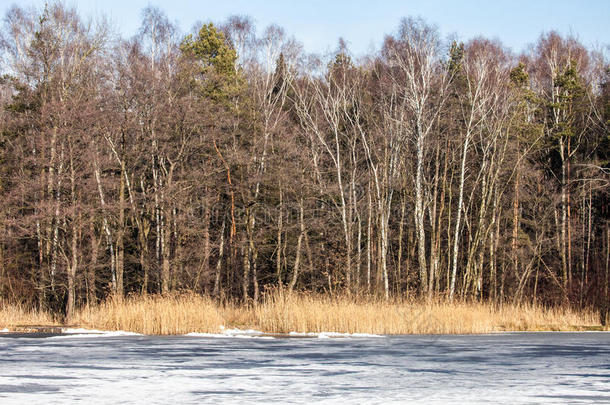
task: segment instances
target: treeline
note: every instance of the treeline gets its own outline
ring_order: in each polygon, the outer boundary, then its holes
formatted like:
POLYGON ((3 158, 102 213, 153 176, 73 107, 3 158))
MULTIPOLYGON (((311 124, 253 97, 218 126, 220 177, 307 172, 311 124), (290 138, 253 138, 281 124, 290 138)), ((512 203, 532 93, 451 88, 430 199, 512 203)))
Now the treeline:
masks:
POLYGON ((553 33, 543 34, 529 52, 515 57, 498 42, 478 37, 466 43, 445 43, 433 27, 418 19, 404 19, 394 34, 387 36, 379 52, 355 61, 342 40, 334 54, 325 58, 304 54, 298 43, 275 24, 258 33, 248 17, 230 17, 223 25, 205 24, 184 38, 161 11, 150 7, 144 10, 140 33, 130 40, 118 39, 102 21, 87 22, 59 2, 37 11, 14 7, 7 12, 2 30, 0 138, 0 298, 72 315, 76 305, 93 304, 106 297, 188 290, 224 298, 257 301, 266 288, 403 297, 440 295, 478 300, 599 305, 607 301, 610 252, 609 179, 610 72, 608 62, 573 38, 553 33))

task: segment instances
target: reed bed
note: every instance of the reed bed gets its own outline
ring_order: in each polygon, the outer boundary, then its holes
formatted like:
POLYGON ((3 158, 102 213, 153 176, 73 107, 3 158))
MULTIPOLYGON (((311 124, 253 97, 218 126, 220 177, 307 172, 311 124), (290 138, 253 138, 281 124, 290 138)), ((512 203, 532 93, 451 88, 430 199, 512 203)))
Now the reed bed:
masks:
POLYGON ((180 294, 182 295, 158 296, 136 296, 123 299, 112 298, 96 306, 85 307, 78 311, 75 317, 75 322, 81 326, 103 330, 121 330, 145 334, 162 335, 184 334, 190 332, 217 333, 224 320, 219 311, 219 307, 212 299, 194 294, 180 294))
MULTIPOLYGON (((488 303, 474 302, 450 302, 439 299, 413 301, 399 300, 387 300, 371 297, 337 296, 333 297, 306 293, 289 293, 276 290, 266 294, 259 304, 244 305, 228 302, 219 302, 207 297, 194 294, 136 296, 123 299, 111 298, 96 306, 84 307, 78 311, 72 323, 82 327, 105 330, 121 330, 147 334, 162 335, 183 334, 191 332, 218 333, 223 328, 251 328, 270 333, 309 332, 330 332, 384 334, 460 334, 487 333, 503 331, 546 331, 601 330, 598 312, 591 309, 576 310, 565 307, 546 308, 540 305, 504 305, 498 308, 488 303)), ((49 314, 33 311, 17 306, 3 305, 0 309, 0 329, 13 325, 34 324, 50 324, 55 321, 49 314)))
POLYGON ((46 325, 58 325, 58 323, 50 313, 37 310, 22 304, 10 304, 0 299, 0 330, 6 328, 10 330, 15 327, 23 325, 37 325, 41 326, 46 325))
POLYGON ((598 313, 590 310, 576 311, 566 308, 547 308, 537 305, 505 305, 498 309, 489 303, 471 302, 449 302, 440 300, 418 301, 387 301, 373 298, 366 300, 349 297, 333 298, 315 295, 273 293, 260 305, 254 308, 258 324, 262 330, 281 332, 313 332, 332 331, 350 333, 396 334, 454 334, 487 333, 499 331, 583 330, 599 327, 598 313))

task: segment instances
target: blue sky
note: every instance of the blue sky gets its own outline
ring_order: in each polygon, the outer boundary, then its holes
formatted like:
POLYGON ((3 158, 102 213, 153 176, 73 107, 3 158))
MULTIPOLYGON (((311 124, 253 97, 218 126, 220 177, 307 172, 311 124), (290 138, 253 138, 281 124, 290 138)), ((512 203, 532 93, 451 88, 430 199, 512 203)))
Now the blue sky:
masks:
MULTIPOLYGON (((183 32, 188 32, 196 21, 222 22, 228 15, 239 14, 251 15, 259 29, 271 23, 276 23, 284 27, 288 33, 295 36, 309 52, 325 52, 334 49, 340 36, 344 36, 356 56, 380 45, 385 34, 395 31, 402 16, 420 16, 430 23, 436 24, 443 36, 455 34, 463 41, 478 35, 493 38, 497 38, 517 53, 525 49, 528 44, 535 42, 541 33, 554 29, 564 34, 572 33, 588 47, 600 47, 610 45, 610 0, 461 0, 450 1, 430 0, 367 0, 303 0, 299 1, 281 0, 201 0, 197 1, 175 0, 64 0, 66 4, 76 6, 83 16, 92 16, 102 13, 110 17, 116 27, 125 37, 135 34, 139 26, 141 10, 149 4, 157 6, 167 14, 170 20, 177 22, 183 32)), ((19 5, 43 7, 45 0, 18 0, 19 5)), ((3 16, 14 0, 0 0, 0 12, 3 16)))

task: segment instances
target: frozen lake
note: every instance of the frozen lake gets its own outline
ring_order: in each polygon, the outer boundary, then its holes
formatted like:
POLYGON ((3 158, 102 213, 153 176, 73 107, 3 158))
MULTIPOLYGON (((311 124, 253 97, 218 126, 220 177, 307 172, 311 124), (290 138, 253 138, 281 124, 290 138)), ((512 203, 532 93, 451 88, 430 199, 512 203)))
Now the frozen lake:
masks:
POLYGON ((610 333, 514 333, 467 336, 460 335, 329 338, 281 338, 182 336, 167 337, 145 336, 91 336, 27 337, 0 333, 0 404, 101 403, 181 404, 254 403, 445 403, 450 401, 457 403, 610 403, 610 333))

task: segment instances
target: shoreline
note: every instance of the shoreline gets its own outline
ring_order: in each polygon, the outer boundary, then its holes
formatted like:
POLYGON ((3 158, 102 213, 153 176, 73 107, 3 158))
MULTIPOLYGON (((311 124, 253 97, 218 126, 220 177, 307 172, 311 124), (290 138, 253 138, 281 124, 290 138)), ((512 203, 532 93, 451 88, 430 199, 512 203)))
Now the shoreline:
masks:
POLYGON ((40 337, 40 338, 61 336, 66 337, 111 337, 136 336, 152 337, 156 336, 173 337, 232 338, 238 337, 249 338, 299 339, 350 338, 381 338, 399 336, 477 336, 511 334, 539 334, 576 333, 610 333, 610 331, 602 328, 577 328, 566 330, 498 330, 489 332, 473 333, 426 333, 392 334, 345 333, 329 331, 325 332, 290 332, 286 333, 274 332, 266 332, 255 330, 248 330, 232 329, 230 333, 225 333, 221 330, 217 333, 205 333, 193 332, 167 335, 153 334, 143 334, 127 331, 95 330, 97 329, 75 328, 71 326, 21 326, 11 329, 5 328, 0 330, 0 337, 40 337))

